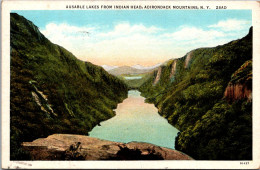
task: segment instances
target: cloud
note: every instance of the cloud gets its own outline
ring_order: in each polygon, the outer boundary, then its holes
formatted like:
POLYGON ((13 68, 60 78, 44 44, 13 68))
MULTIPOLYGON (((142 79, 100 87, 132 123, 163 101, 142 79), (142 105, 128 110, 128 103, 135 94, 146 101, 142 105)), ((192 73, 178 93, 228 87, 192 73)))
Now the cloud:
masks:
MULTIPOLYGON (((138 64, 145 65, 152 65, 163 62, 171 58, 181 57, 191 50, 202 47, 211 47, 226 43, 238 37, 238 38, 243 37, 238 33, 232 33, 232 37, 227 31, 211 29, 213 26, 201 28, 193 26, 182 26, 173 31, 160 28, 153 26, 148 26, 141 24, 131 24, 128 22, 121 22, 114 25, 113 28, 107 27, 74 26, 63 23, 59 24, 53 23, 49 23, 45 28, 41 29, 42 33, 53 42, 64 47, 70 51, 81 60, 88 61, 100 65, 134 65, 138 64)), ((218 25, 220 22, 215 25, 218 25)))
POLYGON ((95 34, 95 31, 99 28, 83 26, 80 27, 66 24, 67 23, 62 23, 58 24, 54 23, 50 23, 45 26, 45 28, 41 28, 40 31, 51 41, 56 44, 60 45, 64 47, 76 55, 76 56, 79 55, 81 50, 88 47, 92 42, 94 40, 90 38, 91 34, 95 34))
MULTIPOLYGON (((80 27, 68 25, 63 23, 61 24, 49 23, 45 28, 41 29, 42 33, 53 42, 60 45, 64 47, 76 55, 79 59, 86 60, 93 62, 97 64, 102 64, 105 60, 117 63, 122 64, 127 60, 133 63, 138 60, 144 62, 148 60, 143 56, 158 57, 159 51, 163 55, 169 56, 170 54, 168 50, 162 51, 162 46, 163 42, 155 35, 163 29, 152 26, 148 27, 141 24, 131 24, 127 22, 120 22, 114 26, 112 30, 101 30, 100 28, 86 27, 80 27), (84 34, 84 32, 88 32, 91 34, 84 34)), ((159 62, 159 61, 155 58, 154 62, 159 62)))
POLYGON ((203 42, 214 39, 217 37, 223 37, 226 35, 222 32, 213 30, 204 30, 200 28, 194 27, 190 27, 186 26, 184 27, 183 27, 179 30, 171 34, 170 37, 171 35, 173 39, 179 41, 198 41, 198 40, 203 42))
POLYGON ((159 32, 157 31, 162 31, 163 29, 155 27, 156 26, 147 27, 142 24, 129 25, 131 24, 128 22, 122 22, 115 25, 113 30, 109 32, 105 33, 102 33, 98 36, 110 36, 108 37, 115 36, 113 37, 120 36, 126 36, 126 35, 139 33, 146 34, 151 34, 159 32))
POLYGON ((216 28, 220 29, 224 31, 239 31, 244 29, 248 29, 251 24, 251 21, 243 20, 231 19, 226 20, 220 21, 216 24, 214 24, 207 27, 212 28, 216 28))

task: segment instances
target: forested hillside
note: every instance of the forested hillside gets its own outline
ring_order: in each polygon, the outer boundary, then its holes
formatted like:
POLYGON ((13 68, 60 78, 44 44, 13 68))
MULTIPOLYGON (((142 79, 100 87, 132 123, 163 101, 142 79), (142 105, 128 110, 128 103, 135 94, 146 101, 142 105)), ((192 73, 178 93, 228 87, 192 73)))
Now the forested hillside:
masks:
POLYGON ((58 133, 80 134, 87 135, 90 130, 100 122, 114 116, 113 108, 114 110, 118 103, 127 97, 127 86, 119 79, 109 74, 102 68, 87 62, 80 61, 71 53, 62 47, 52 43, 40 33, 37 27, 31 22, 15 13, 10 13, 11 35, 11 88, 10 110, 11 130, 11 159, 25 159, 26 156, 20 148, 21 142, 30 141, 37 138, 46 137, 51 134, 58 133))
POLYGON ((175 148, 189 155, 195 159, 206 160, 206 159, 215 160, 252 160, 252 27, 248 35, 241 39, 233 41, 223 45, 212 48, 202 48, 194 50, 188 53, 182 58, 170 60, 162 66, 158 70, 151 74, 151 78, 144 83, 139 89, 146 98, 147 102, 154 103, 159 110, 160 114, 168 119, 169 123, 175 126, 181 131, 177 137, 176 141, 175 148))

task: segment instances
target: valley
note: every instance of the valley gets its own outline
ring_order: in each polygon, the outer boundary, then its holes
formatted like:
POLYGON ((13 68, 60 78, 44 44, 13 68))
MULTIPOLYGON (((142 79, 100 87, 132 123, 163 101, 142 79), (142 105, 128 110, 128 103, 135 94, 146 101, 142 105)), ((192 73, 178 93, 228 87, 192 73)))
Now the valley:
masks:
POLYGON ((187 53, 184 57, 167 61, 159 66, 150 71, 139 74, 134 71, 127 74, 115 75, 127 84, 130 89, 138 89, 145 98, 146 102, 154 104, 158 109, 159 114, 167 119, 169 123, 181 131, 175 139, 175 148, 199 160, 217 160, 221 159, 226 160, 246 159, 248 160, 252 159, 252 61, 252 27, 247 35, 241 39, 235 40, 224 45, 211 48, 202 48, 193 50, 187 53), (130 80, 123 77, 132 77, 142 77, 130 80), (210 149, 215 151, 211 154, 207 153, 210 149))
POLYGON ((11 60, 10 68, 11 72, 10 89, 10 138, 11 160, 50 160, 54 159, 63 160, 135 160, 131 154, 137 155, 139 159, 150 160, 162 159, 173 160, 188 160, 192 159, 199 160, 252 160, 252 43, 252 27, 244 37, 216 47, 195 49, 188 52, 183 57, 170 59, 158 64, 151 66, 134 65, 130 66, 103 65, 99 66, 87 61, 80 60, 70 52, 61 46, 54 44, 42 34, 37 26, 22 16, 11 12, 10 48, 11 60), (70 152, 67 148, 74 147, 75 143, 84 146, 83 152, 76 152, 80 157, 63 157, 70 152), (61 149, 52 150, 53 146, 61 149), (56 139, 64 141, 55 143, 56 139), (47 153, 41 156, 40 152, 47 153), (91 150, 92 154, 87 153, 91 150))

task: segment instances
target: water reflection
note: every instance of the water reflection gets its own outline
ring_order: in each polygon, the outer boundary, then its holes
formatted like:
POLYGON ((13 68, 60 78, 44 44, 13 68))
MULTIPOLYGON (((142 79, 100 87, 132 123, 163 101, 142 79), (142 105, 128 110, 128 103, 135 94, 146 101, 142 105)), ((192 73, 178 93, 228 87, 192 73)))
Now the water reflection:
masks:
POLYGON ((166 119, 160 116, 157 109, 153 104, 149 104, 144 102, 145 98, 140 96, 140 92, 131 89, 128 93, 128 98, 123 101, 123 103, 120 103, 115 111, 116 111, 116 116, 108 120, 101 123, 101 126, 97 126, 90 132, 90 136, 112 141, 123 142, 125 143, 133 141, 144 142, 155 144, 161 146, 170 148, 174 148, 175 137, 177 136, 178 130, 169 124, 166 119))

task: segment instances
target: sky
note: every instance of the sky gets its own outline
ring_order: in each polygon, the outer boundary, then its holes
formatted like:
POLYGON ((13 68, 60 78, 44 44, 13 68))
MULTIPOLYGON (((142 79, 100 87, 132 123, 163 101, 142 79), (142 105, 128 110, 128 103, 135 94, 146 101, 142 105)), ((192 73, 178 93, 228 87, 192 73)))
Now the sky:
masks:
POLYGON ((54 43, 64 47, 75 55, 80 60, 92 62, 93 64, 100 65, 121 66, 126 65, 130 66, 139 64, 145 66, 150 66, 167 61, 169 59, 182 57, 191 50, 203 47, 212 47, 224 44, 236 39, 242 38, 247 34, 252 23, 251 18, 251 10, 21 10, 19 11, 13 11, 23 16, 34 23, 47 38, 54 43))

